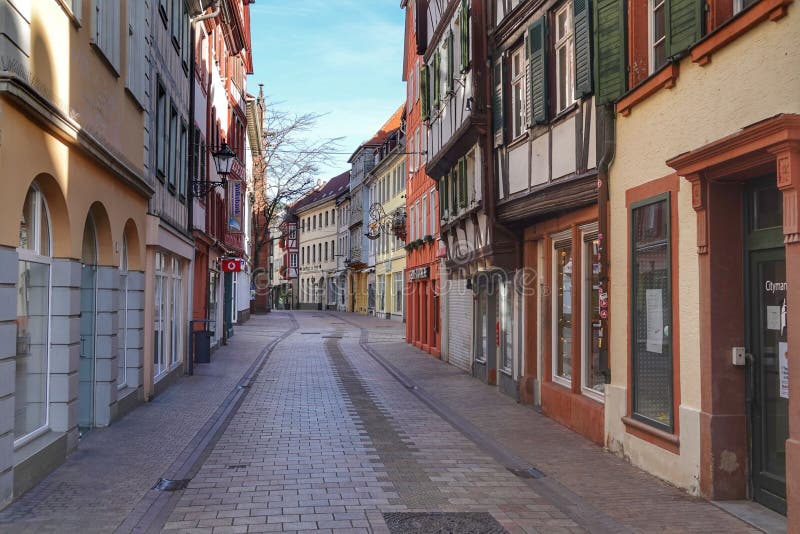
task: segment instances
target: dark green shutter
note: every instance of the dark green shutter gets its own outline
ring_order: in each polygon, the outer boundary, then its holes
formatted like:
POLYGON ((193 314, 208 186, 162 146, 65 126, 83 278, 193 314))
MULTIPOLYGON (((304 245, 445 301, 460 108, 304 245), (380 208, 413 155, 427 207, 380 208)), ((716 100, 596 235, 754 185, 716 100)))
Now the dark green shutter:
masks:
POLYGON ((440 84, 440 64, 441 60, 440 55, 440 51, 436 50, 433 57, 433 63, 432 67, 433 73, 433 109, 438 111, 441 99, 440 94, 441 89, 440 84))
POLYGON ((469 71, 470 61, 470 48, 469 11, 468 0, 462 0, 460 18, 461 67, 461 72, 463 73, 469 71))
POLYGON ((702 38, 703 0, 667 0, 666 4, 667 30, 666 36, 667 44, 667 56, 672 57, 686 50, 702 38))
POLYGON ((542 123, 547 120, 547 84, 546 51, 546 19, 542 17, 532 24, 528 30, 528 36, 530 80, 531 120, 533 124, 542 123))
POLYGON ((618 0, 594 0, 593 31, 594 41, 596 103, 600 105, 614 102, 626 92, 627 85, 626 64, 625 2, 618 0))
POLYGON ((493 78, 494 88, 492 98, 493 129, 495 136, 495 144, 503 144, 505 125, 503 103, 503 86, 504 70, 502 57, 496 60, 493 69, 493 78))
POLYGON ((428 120, 430 113, 429 75, 429 69, 426 64, 422 64, 419 73, 420 94, 421 100, 421 120, 428 120))
POLYGON ((454 37, 453 31, 450 29, 447 40, 447 91, 454 91, 455 64, 454 37))
POLYGON ((458 173, 457 171, 459 185, 458 189, 459 207, 465 208, 467 204, 467 160, 463 156, 458 162, 458 173))
POLYGON ((584 97, 592 93, 592 73, 591 34, 589 0, 573 0, 573 13, 575 48, 575 96, 579 99, 584 97))
POLYGON ((454 215, 458 213, 458 179, 457 168, 452 168, 449 174, 449 177, 451 181, 450 189, 451 197, 449 204, 451 208, 454 215))

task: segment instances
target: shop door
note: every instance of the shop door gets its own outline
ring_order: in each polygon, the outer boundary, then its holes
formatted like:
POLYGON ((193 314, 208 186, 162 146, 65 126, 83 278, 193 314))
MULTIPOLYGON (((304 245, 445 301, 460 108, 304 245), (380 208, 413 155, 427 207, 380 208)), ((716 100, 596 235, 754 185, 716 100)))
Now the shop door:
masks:
POLYGON ((749 219, 747 240, 748 326, 747 334, 749 357, 747 373, 750 432, 751 471, 753 494, 755 500, 781 513, 786 514, 786 462, 785 443, 788 437, 788 384, 786 314, 786 268, 781 225, 781 193, 775 187, 773 178, 771 186, 759 187, 748 192, 749 219))
POLYGON ((82 260, 80 298, 80 348, 79 371, 78 410, 78 425, 80 435, 85 434, 94 424, 95 381, 96 323, 97 293, 97 244, 95 228, 93 220, 90 215, 85 223, 82 247, 82 260))

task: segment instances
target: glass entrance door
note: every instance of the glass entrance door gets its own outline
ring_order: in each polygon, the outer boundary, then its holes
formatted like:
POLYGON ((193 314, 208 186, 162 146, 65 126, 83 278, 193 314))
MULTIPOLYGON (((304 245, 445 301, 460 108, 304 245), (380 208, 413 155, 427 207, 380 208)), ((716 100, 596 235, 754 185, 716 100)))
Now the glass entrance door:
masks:
POLYGON ((748 293, 748 349, 751 356, 748 368, 748 392, 750 427, 751 467, 753 499, 781 513, 786 514, 786 458, 785 443, 788 437, 788 395, 786 279, 785 252, 781 227, 781 193, 775 187, 773 179, 768 187, 758 187, 748 193, 749 223, 747 243, 748 293))

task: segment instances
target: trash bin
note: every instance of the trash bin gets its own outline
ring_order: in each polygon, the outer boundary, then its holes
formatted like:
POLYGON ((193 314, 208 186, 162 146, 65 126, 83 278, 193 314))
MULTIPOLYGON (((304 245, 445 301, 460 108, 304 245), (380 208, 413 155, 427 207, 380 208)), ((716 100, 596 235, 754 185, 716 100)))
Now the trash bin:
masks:
POLYGON ((198 363, 210 363, 210 349, 212 333, 208 330, 200 330, 192 332, 194 336, 195 362, 198 363))

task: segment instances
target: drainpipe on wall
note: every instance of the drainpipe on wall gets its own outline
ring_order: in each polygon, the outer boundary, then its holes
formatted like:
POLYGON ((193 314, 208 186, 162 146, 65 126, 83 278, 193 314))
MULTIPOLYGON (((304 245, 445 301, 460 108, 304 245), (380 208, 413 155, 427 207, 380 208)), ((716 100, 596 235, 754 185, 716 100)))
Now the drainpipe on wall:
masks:
MULTIPOLYGON (((598 107, 598 121, 600 125, 598 140, 598 152, 601 156, 598 165, 598 180, 597 184, 598 196, 598 232, 600 263, 601 269, 600 276, 601 292, 605 292, 607 297, 609 289, 609 256, 608 251, 609 217, 608 208, 609 194, 608 175, 609 169, 615 157, 616 147, 616 128, 615 113, 613 104, 606 104, 598 107)), ((604 309, 609 314, 608 300, 606 297, 606 305, 603 309, 601 298, 601 329, 605 342, 604 349, 601 353, 601 367, 605 375, 606 383, 610 383, 611 377, 611 372, 608 359, 609 321, 608 315, 603 319, 602 314, 604 309)))

